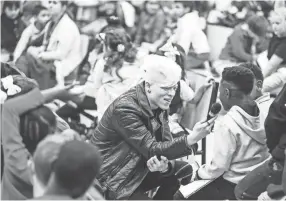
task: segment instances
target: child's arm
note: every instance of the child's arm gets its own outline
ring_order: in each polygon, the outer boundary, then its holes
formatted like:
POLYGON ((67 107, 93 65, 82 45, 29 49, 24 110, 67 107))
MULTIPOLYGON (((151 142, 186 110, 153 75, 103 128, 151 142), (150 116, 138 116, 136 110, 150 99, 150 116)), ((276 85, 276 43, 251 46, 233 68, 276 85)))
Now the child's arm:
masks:
POLYGON ((13 55, 14 55, 13 62, 15 63, 19 58, 25 50, 27 47, 30 39, 32 35, 32 31, 31 26, 30 26, 26 28, 23 32, 21 36, 19 41, 18 42, 13 55))
POLYGON ((190 102, 190 103, 197 104, 201 99, 203 95, 206 90, 211 84, 209 83, 206 84, 201 86, 195 93, 194 97, 190 102))

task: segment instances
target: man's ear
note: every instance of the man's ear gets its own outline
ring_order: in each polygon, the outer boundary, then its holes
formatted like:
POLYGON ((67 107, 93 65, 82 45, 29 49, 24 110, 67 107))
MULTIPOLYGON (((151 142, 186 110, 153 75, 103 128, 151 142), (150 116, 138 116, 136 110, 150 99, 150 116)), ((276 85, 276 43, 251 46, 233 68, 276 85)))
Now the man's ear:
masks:
POLYGON ((225 95, 227 99, 230 99, 230 90, 226 88, 225 91, 225 95))
POLYGON ((258 80, 257 82, 256 80, 256 85, 258 89, 262 90, 263 84, 262 80, 258 80))
POLYGON ((145 85, 147 89, 150 89, 150 85, 151 87, 150 83, 146 82, 145 81, 145 85))

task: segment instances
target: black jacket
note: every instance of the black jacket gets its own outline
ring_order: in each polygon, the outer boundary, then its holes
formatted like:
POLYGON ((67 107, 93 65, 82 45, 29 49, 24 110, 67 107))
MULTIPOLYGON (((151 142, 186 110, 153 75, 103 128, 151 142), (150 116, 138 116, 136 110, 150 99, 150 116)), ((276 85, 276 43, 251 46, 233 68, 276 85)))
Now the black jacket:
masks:
POLYGON ((145 91, 143 82, 122 95, 112 103, 104 114, 93 135, 91 142, 99 148, 103 158, 103 163, 99 179, 100 182, 105 191, 106 199, 128 199, 140 184, 143 180, 149 171, 146 165, 147 160, 156 155, 161 155, 166 157, 170 160, 175 159, 190 154, 191 150, 186 146, 186 136, 173 139, 169 128, 167 111, 161 111, 158 119, 154 116, 149 104, 145 91), (162 133, 162 142, 155 141, 155 131, 162 133))
POLYGON ((286 105, 285 107, 286 101, 286 84, 285 84, 282 90, 276 98, 270 107, 268 115, 265 122, 265 128, 267 139, 267 145, 270 151, 273 158, 283 163, 285 159, 285 155, 284 153, 286 146, 286 105))
POLYGON ((19 16, 16 20, 9 19, 5 14, 2 14, 1 17, 1 49, 6 49, 8 52, 13 53, 18 41, 20 38, 23 31, 26 27, 26 26, 19 16))

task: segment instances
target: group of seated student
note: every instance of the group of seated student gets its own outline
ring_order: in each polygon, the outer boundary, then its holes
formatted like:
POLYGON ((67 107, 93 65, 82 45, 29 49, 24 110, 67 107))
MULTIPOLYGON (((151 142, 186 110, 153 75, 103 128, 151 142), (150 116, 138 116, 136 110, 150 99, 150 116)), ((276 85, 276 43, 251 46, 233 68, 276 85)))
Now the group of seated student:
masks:
POLYGON ((213 66, 220 76, 226 66, 236 65, 242 62, 247 62, 258 63, 262 70, 265 81, 264 80, 263 91, 277 95, 286 81, 285 70, 285 56, 284 51, 286 50, 285 43, 285 37, 286 33, 285 29, 286 23, 285 19, 286 13, 286 7, 282 7, 274 9, 269 18, 270 24, 267 19, 261 16, 257 16, 255 15, 249 18, 246 23, 240 24, 235 27, 233 33, 228 38, 227 42, 220 55, 218 60, 213 62, 213 66), (269 38, 269 44, 266 50, 261 44, 265 38, 269 38), (263 60, 258 59, 263 56, 263 54, 259 54, 267 50, 267 57, 263 60), (273 32, 271 38, 268 34, 273 32))
POLYGON ((221 52, 218 60, 214 62, 213 66, 219 75, 221 75, 224 67, 229 66, 236 65, 242 62, 252 62, 256 61, 258 54, 266 49, 259 49, 259 43, 263 37, 266 37, 267 32, 269 28, 269 24, 266 18, 262 16, 258 16, 254 15, 248 19, 245 23, 240 24, 236 26, 230 36, 228 37, 227 42, 221 52))
POLYGON ((49 1, 47 10, 44 7, 36 6, 34 10, 35 12, 35 22, 28 27, 26 29, 23 34, 14 54, 17 67, 29 77, 34 79, 38 82, 40 89, 45 89, 53 87, 57 83, 71 83, 75 78, 77 74, 77 66, 81 63, 80 48, 81 43, 79 30, 74 21, 70 18, 66 12, 68 1, 49 1), (49 22, 47 24, 48 18, 50 18, 49 22))
MULTIPOLYGON (((4 165, 2 181, 1 198, 5 200, 46 199, 77 199, 82 197, 93 183, 95 178, 99 171, 102 160, 97 149, 93 146, 81 141, 80 135, 74 131, 70 130, 68 126, 64 127, 57 116, 44 104, 58 98, 62 98, 68 95, 70 87, 57 86, 40 92, 37 82, 17 73, 20 71, 11 71, 9 66, 1 64, 1 105, 4 118, 1 118, 2 132, 1 131, 4 161, 4 165)), ((103 198, 98 194, 99 199, 103 198)))

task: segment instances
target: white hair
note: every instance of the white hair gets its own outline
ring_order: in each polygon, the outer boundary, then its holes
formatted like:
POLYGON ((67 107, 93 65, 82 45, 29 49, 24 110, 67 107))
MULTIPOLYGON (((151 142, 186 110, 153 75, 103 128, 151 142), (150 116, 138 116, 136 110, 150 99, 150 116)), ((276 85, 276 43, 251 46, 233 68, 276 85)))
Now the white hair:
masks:
POLYGON ((158 84, 165 87, 172 86, 176 84, 180 81, 181 77, 182 70, 180 66, 174 61, 171 59, 164 56, 154 55, 149 55, 144 58, 143 65, 142 63, 141 68, 143 71, 143 79, 147 82, 151 84, 158 84))

